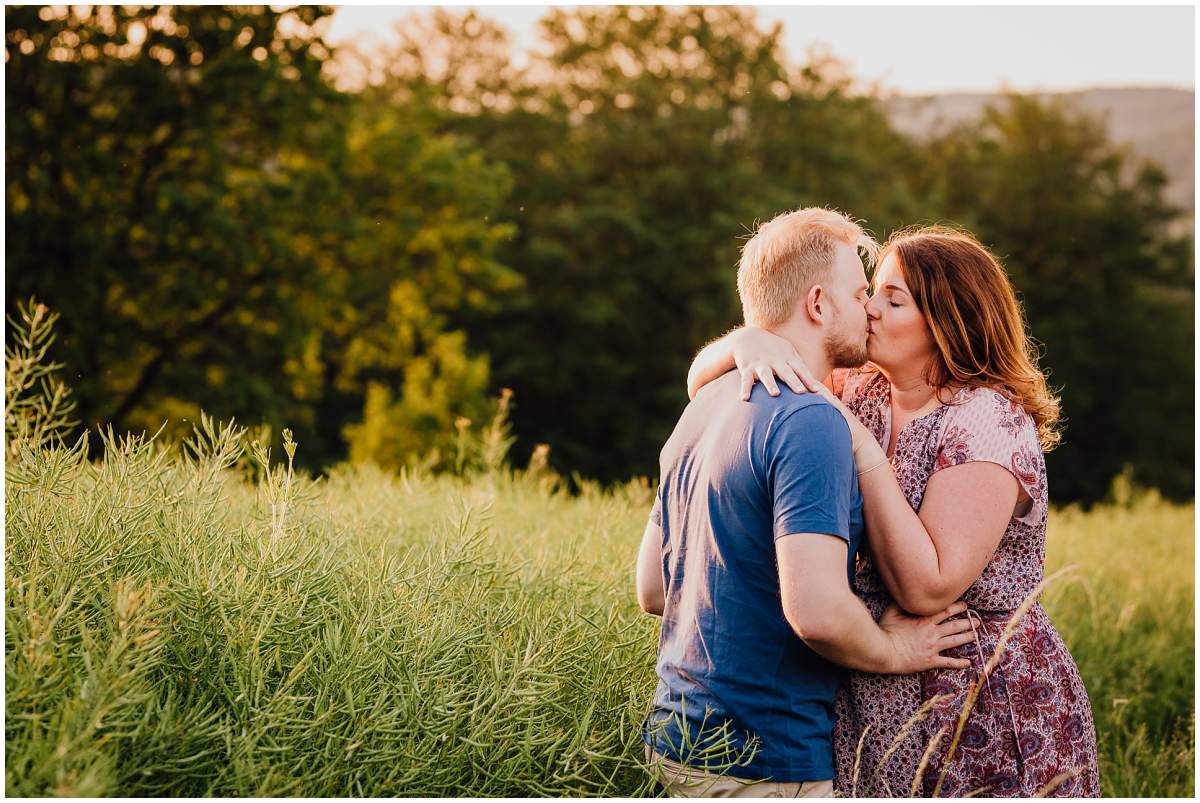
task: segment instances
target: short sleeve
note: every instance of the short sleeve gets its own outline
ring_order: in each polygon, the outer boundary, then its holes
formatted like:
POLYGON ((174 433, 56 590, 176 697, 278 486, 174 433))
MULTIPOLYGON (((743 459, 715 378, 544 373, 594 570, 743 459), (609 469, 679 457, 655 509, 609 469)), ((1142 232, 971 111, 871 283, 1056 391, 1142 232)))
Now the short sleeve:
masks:
POLYGON ((767 483, 772 502, 775 539, 794 533, 819 533, 833 535, 849 542, 851 509, 857 490, 850 431, 842 415, 830 405, 822 403, 787 412, 774 422, 766 440, 765 459, 767 483))
POLYGON ((969 390, 969 396, 948 411, 931 474, 946 468, 972 462, 991 462, 1001 466, 1011 473, 1033 503, 1027 513, 1017 519, 1036 525, 1047 505, 1044 460, 1035 423, 1030 415, 1018 403, 991 389, 969 390))
POLYGON ((662 492, 661 487, 656 491, 653 505, 650 512, 649 521, 655 525, 661 528, 662 524, 662 492))

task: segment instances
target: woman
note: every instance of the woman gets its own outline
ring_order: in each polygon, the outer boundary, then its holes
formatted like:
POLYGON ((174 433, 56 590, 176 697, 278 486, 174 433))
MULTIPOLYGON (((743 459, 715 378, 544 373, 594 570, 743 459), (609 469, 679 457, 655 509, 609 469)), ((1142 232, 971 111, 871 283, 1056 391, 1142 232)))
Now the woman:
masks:
POLYGON ((762 330, 742 329, 705 348, 692 368, 689 391, 740 365, 745 388, 757 377, 775 394, 775 374, 800 392, 802 379, 843 411, 853 434, 870 547, 856 568, 856 591, 877 618, 893 600, 914 614, 931 614, 962 597, 979 639, 949 654, 972 659, 978 672, 937 670, 915 675, 853 674, 838 698, 835 735, 837 790, 844 795, 1004 795, 1099 796, 1095 732, 1088 699, 1074 662, 1041 606, 1036 604, 1021 618, 994 668, 982 674, 1008 621, 1043 577, 1048 500, 1043 452, 1057 444, 1058 401, 1048 390, 1008 278, 996 259, 969 234, 936 226, 898 232, 884 245, 868 303, 868 365, 864 369, 836 371, 822 388, 784 340, 762 330), (976 680, 979 694, 947 764, 960 713, 976 680))

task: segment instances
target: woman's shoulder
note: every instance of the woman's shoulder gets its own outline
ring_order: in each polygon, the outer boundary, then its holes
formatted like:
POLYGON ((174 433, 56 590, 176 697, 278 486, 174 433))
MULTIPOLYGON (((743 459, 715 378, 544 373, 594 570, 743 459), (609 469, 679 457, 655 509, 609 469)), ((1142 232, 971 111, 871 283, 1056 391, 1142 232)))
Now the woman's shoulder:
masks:
POLYGON ((961 387, 955 394, 950 403, 943 430, 944 437, 953 434, 970 434, 974 437, 1001 441, 1019 446, 1031 445, 1041 452, 1036 422, 1019 402, 1015 401, 1005 388, 993 386, 961 387))
POLYGON ((1033 526, 1044 523, 1044 515, 1048 501, 1044 457, 1035 420, 1004 388, 981 386, 960 389, 956 392, 945 417, 934 465, 934 471, 969 462, 981 461, 996 463, 1011 472, 1025 494, 1036 503, 1015 518, 1033 526))
POLYGON ((1005 388, 992 385, 962 387, 954 393, 950 406, 959 411, 961 417, 981 417, 987 420, 998 416, 1014 419, 1020 418, 1032 425, 1033 419, 1019 402, 1013 399, 1012 394, 1005 388))

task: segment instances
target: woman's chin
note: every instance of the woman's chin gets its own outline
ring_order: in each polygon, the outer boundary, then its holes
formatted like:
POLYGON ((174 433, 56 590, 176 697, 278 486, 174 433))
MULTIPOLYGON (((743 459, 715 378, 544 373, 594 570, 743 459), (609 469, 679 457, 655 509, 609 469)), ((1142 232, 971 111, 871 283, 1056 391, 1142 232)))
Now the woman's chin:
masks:
POLYGON ((878 368, 882 368, 890 362, 886 348, 882 348, 876 343, 874 335, 868 340, 867 349, 867 357, 869 362, 878 368))

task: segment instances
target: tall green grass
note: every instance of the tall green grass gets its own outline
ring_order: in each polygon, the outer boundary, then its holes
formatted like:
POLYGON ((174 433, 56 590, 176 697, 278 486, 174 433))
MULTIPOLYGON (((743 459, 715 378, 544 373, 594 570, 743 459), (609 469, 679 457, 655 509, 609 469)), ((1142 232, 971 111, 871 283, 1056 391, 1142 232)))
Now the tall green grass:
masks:
POLYGON ((1091 700, 1100 748, 1102 792, 1106 796, 1193 796, 1195 787, 1194 504, 1170 505, 1153 493, 1117 493, 1118 501, 1083 512, 1073 507, 1052 512, 1047 541, 1047 566, 1079 565, 1070 578, 1051 587, 1044 596, 1044 605, 1077 662, 1091 700))
POLYGON ((498 476, 469 481, 416 474, 390 476, 368 467, 343 467, 318 484, 296 476, 284 495, 284 482, 248 484, 227 470, 237 460, 237 433, 227 428, 198 439, 187 459, 137 437, 109 443, 105 460, 91 464, 81 448, 40 450, 9 460, 6 479, 6 792, 11 795, 509 795, 642 793, 649 787, 638 763, 637 733, 653 681, 655 623, 637 611, 630 592, 632 542, 649 505, 645 488, 567 498, 535 480, 498 476))
MULTIPOLYGON (((585 484, 579 496, 566 496, 552 479, 500 471, 467 479, 342 466, 321 482, 237 463, 243 452, 239 431, 209 425, 182 451, 137 438, 110 439, 105 460, 90 462, 81 447, 30 450, 9 459, 6 474, 6 792, 10 795, 639 795, 652 791, 641 765, 639 727, 653 689, 657 621, 638 612, 632 593, 632 563, 649 504, 649 488, 636 484, 606 492, 585 484)), ((1057 510, 1049 535, 1050 568, 1077 562, 1081 570, 1046 593, 1046 606, 1079 662, 1096 714, 1106 795, 1191 795, 1193 788, 1192 510, 1146 497, 1090 511, 1057 510)))
MULTIPOLYGON (((433 476, 419 468, 393 475, 365 465, 343 465, 319 482, 291 471, 295 445, 285 430, 283 463, 243 430, 204 419, 189 442, 168 446, 144 436, 104 436, 105 457, 89 460, 84 439, 68 447, 57 439, 71 407, 50 366, 40 367, 53 317, 31 304, 23 313, 27 336, 6 349, 5 578, 5 785, 8 796, 409 796, 644 795, 653 791, 642 763, 640 727, 653 690, 657 621, 638 612, 633 593, 633 563, 652 495, 644 482, 604 491, 586 481, 570 496, 539 454, 525 473, 503 467, 508 438, 502 398, 496 418, 478 437, 462 430, 456 466, 467 476, 433 476)), ((1104 790, 1109 796, 1191 796, 1194 790, 1193 509, 1118 487, 1117 500, 1087 513, 1059 509, 1050 521, 1048 569, 1078 563, 1073 580, 1052 585, 1043 601, 1079 663, 1097 718, 1104 790)))

